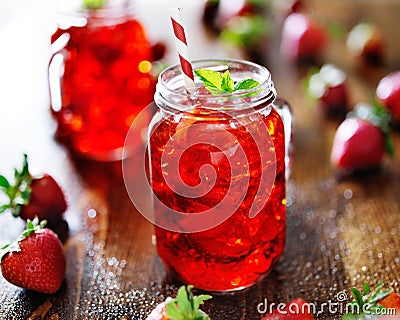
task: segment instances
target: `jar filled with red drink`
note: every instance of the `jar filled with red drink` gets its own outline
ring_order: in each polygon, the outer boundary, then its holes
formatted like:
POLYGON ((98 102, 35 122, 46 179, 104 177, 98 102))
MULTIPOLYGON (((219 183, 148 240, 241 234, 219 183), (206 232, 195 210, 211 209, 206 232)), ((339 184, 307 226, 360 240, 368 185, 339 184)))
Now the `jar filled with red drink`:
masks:
POLYGON ((139 112, 153 100, 155 81, 151 74, 151 49, 143 26, 135 17, 130 1, 109 1, 104 2, 99 8, 83 9, 67 12, 60 15, 57 29, 51 39, 52 56, 49 66, 49 81, 52 113, 57 121, 57 138, 69 146, 72 151, 89 158, 100 160, 117 160, 121 158, 124 141, 129 128, 139 112))
POLYGON ((285 242, 286 212, 285 185, 285 129, 280 113, 285 108, 274 108, 276 92, 268 70, 256 64, 238 60, 203 60, 193 62, 193 68, 224 72, 228 70, 234 83, 250 78, 260 83, 255 87, 230 93, 209 93, 204 87, 199 78, 195 77, 196 91, 190 93, 185 89, 182 73, 179 66, 170 67, 160 74, 155 95, 155 102, 159 110, 154 116, 149 128, 150 179, 154 195, 154 214, 155 230, 158 253, 168 270, 183 282, 204 290, 218 292, 238 290, 249 286, 265 276, 283 253, 285 242))

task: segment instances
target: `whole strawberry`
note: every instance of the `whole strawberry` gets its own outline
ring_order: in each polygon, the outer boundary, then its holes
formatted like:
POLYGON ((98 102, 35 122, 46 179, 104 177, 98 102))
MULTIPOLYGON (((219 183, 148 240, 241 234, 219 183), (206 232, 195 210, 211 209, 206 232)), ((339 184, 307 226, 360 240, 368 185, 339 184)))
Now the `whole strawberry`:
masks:
POLYGON ((318 61, 324 50, 327 42, 327 33, 325 29, 310 17, 303 13, 292 13, 284 21, 282 32, 281 53, 290 60, 299 61, 299 62, 306 61, 314 62, 318 61))
POLYGON ((379 81, 376 91, 376 94, 378 98, 382 103, 386 109, 390 112, 394 121, 400 124, 400 70, 388 74, 379 81))
POLYGON ((379 166, 384 158, 385 150, 391 154, 392 148, 388 133, 388 122, 390 118, 386 112, 382 108, 377 105, 374 107, 364 104, 360 104, 355 109, 354 113, 340 124, 336 132, 333 143, 331 155, 331 161, 334 166, 345 171, 361 170, 379 166))
POLYGON ((19 216, 25 220, 29 219, 33 219, 37 216, 40 220, 59 221, 68 206, 63 193, 60 187, 51 175, 46 174, 41 177, 34 177, 30 174, 28 166, 27 155, 24 155, 24 158, 22 170, 15 169, 14 174, 15 181, 12 185, 5 177, 0 175, 0 189, 6 194, 9 199, 8 203, 0 206, 0 213, 10 210, 15 217, 19 216))
POLYGON ((317 100, 320 107, 324 115, 336 117, 344 116, 349 111, 348 100, 347 76, 344 72, 332 64, 324 64, 318 72, 310 76, 307 89, 309 94, 312 98, 317 100))
POLYGON ((369 22, 360 22, 354 26, 351 30, 348 35, 346 44, 348 49, 355 57, 360 58, 362 63, 366 66, 378 66, 382 65, 384 61, 384 57, 385 45, 382 33, 376 24, 369 22))
POLYGON ((370 288, 367 282, 364 282, 363 289, 364 289, 361 293, 357 288, 353 287, 351 290, 355 300, 347 304, 348 313, 342 316, 342 320, 366 319, 377 320, 399 320, 398 312, 400 309, 400 296, 392 291, 394 289, 383 289, 383 282, 379 281, 375 289, 370 288))
POLYGON ((207 295, 193 296, 191 290, 194 286, 189 286, 186 288, 185 286, 181 286, 178 291, 177 297, 175 299, 167 298, 167 300, 159 304, 155 308, 145 320, 210 320, 209 316, 201 310, 199 308, 205 301, 212 298, 211 296, 207 295))
POLYGON ((3 277, 8 281, 16 286, 31 290, 49 294, 55 293, 60 287, 65 275, 66 261, 62 245, 56 234, 49 229, 44 228, 46 221, 39 222, 36 217, 33 221, 27 220, 26 229, 16 241, 0 249, 0 264, 3 277))

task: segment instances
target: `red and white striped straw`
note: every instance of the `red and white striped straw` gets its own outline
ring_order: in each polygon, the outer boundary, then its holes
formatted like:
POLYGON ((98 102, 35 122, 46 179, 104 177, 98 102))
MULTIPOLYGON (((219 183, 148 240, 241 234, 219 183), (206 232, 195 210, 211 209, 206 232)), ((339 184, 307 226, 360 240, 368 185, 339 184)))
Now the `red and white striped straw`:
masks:
POLYGON ((180 8, 179 7, 170 9, 169 10, 172 24, 175 37, 176 46, 184 79, 185 88, 189 93, 194 91, 195 87, 194 77, 193 70, 191 63, 189 59, 188 47, 184 29, 181 16, 180 8))

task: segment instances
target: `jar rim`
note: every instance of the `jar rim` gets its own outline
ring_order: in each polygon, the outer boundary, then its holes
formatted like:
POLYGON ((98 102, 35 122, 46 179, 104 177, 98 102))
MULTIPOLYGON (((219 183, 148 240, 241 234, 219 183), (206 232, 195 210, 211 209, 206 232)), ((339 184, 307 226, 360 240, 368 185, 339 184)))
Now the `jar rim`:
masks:
MULTIPOLYGON (((180 109, 179 102, 187 102, 188 100, 198 100, 210 102, 211 105, 218 103, 223 104, 224 111, 231 110, 242 110, 266 103, 270 104, 275 100, 276 93, 271 74, 267 68, 261 65, 249 61, 238 59, 222 59, 201 59, 192 61, 193 70, 204 68, 216 71, 234 70, 251 73, 253 79, 254 74, 259 82, 259 86, 246 90, 217 95, 203 94, 197 92, 191 93, 184 89, 183 82, 183 73, 179 64, 172 65, 161 72, 158 77, 155 98, 156 102, 161 99, 163 103, 160 107, 182 111, 188 111, 184 104, 180 109), (243 105, 236 103, 232 105, 226 102, 229 100, 243 100, 243 105), (253 98, 244 100, 243 97, 251 97, 253 98), (178 83, 180 85, 178 90, 178 83)), ((199 86, 199 79, 195 74, 195 81, 199 86)), ((217 108, 211 108, 216 112, 217 108)), ((232 77, 236 76, 231 73, 232 77)))

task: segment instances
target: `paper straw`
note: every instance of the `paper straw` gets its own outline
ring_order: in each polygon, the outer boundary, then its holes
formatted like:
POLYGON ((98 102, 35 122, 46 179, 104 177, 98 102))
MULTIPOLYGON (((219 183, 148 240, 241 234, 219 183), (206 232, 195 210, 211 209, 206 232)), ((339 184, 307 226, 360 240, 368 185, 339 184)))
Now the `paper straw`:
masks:
POLYGON ((189 59, 188 48, 184 29, 181 16, 180 8, 179 7, 170 9, 169 10, 172 24, 175 37, 175 41, 181 67, 183 74, 185 87, 188 92, 193 92, 195 89, 195 85, 192 65, 189 59))

